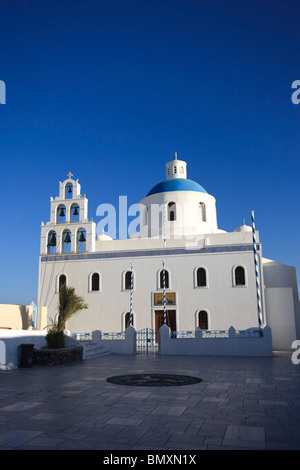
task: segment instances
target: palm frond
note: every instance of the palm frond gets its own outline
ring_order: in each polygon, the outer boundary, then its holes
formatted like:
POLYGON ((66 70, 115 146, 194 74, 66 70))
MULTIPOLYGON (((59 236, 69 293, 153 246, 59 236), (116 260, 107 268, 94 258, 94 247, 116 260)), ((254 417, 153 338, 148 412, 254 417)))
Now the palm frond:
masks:
POLYGON ((59 331, 63 331, 65 328, 66 322, 76 313, 83 309, 89 308, 85 301, 83 297, 79 296, 75 293, 75 288, 65 285, 61 287, 59 294, 59 299, 58 314, 59 312, 57 323, 57 327, 59 331))

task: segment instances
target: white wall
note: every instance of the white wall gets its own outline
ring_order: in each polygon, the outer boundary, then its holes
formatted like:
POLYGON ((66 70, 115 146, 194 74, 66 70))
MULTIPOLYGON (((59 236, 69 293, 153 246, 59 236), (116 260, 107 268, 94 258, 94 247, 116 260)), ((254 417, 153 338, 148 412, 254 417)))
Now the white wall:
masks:
POLYGON ((0 370, 9 370, 18 368, 19 366, 21 356, 20 351, 20 344, 34 344, 35 348, 38 349, 46 346, 46 341, 45 337, 47 333, 46 331, 33 331, 11 330, 0 330, 0 370))
POLYGON ((245 337, 240 338, 236 336, 236 332, 234 327, 230 327, 228 332, 230 336, 222 338, 202 338, 202 331, 198 328, 195 333, 195 338, 189 338, 175 339, 171 338, 169 328, 164 325, 159 331, 159 353, 165 355, 207 355, 250 356, 272 356, 272 337, 271 330, 267 325, 263 330, 263 336, 255 338, 245 337))
POLYGON ((273 341, 274 349, 279 350, 291 350, 292 342, 297 339, 295 324, 293 293, 291 288, 288 287, 284 288, 265 288, 265 299, 268 323, 272 330, 273 341))
POLYGON ((277 349, 286 349, 290 350, 292 341, 300 338, 300 305, 299 301, 296 271, 295 267, 282 264, 270 259, 263 258, 263 268, 265 289, 266 305, 267 321, 270 326, 273 325, 272 329, 274 337, 274 344, 277 349))
MULTIPOLYGON (((1 304, 0 305, 0 335, 1 333, 1 329, 30 330, 32 330, 32 313, 33 309, 32 305, 1 304)), ((47 307, 39 307, 38 314, 38 324, 37 329, 43 329, 47 324, 47 307)))
POLYGON ((148 208, 148 220, 149 236, 153 236, 157 232, 162 233, 162 227, 158 228, 158 219, 150 216, 155 207, 160 206, 163 211, 163 205, 173 201, 176 205, 176 220, 172 222, 167 223, 171 233, 175 233, 180 235, 184 235, 194 233, 207 233, 218 232, 216 206, 216 201, 214 197, 206 193, 191 191, 171 191, 169 192, 153 194, 141 200, 140 203, 141 204, 148 208), (198 207, 200 202, 204 202, 206 209, 206 221, 199 222, 198 217, 198 207))
MULTIPOLYGON (((67 284, 75 287, 77 294, 83 296, 90 307, 79 313, 68 322, 67 328, 72 332, 89 332, 99 329, 104 332, 124 331, 124 314, 130 310, 130 291, 124 291, 122 287, 122 274, 129 270, 132 262, 135 275, 135 288, 133 294, 134 327, 138 330, 146 327, 154 329, 154 315, 157 308, 153 304, 153 292, 163 292, 158 287, 158 274, 162 267, 162 256, 148 256, 132 257, 128 256, 111 259, 85 259, 74 261, 49 261, 42 263, 39 283, 41 291, 39 298, 39 303, 48 305, 48 316, 54 318, 57 312, 58 296, 57 281, 60 274, 67 275, 67 284), (88 278, 92 272, 99 272, 101 276, 101 292, 89 292, 88 278)), ((170 271, 170 287, 168 291, 177 293, 177 330, 194 330, 197 326, 197 312, 202 309, 207 310, 209 314, 209 329, 227 329, 233 324, 238 330, 258 326, 254 263, 252 250, 248 252, 211 253, 205 254, 172 254, 164 257, 166 269, 170 271), (243 265, 246 269, 246 287, 233 285, 233 267, 238 264, 243 265), (195 288, 194 279, 195 268, 204 266, 208 273, 208 287, 195 288)), ((121 241, 123 247, 125 242, 121 241)))

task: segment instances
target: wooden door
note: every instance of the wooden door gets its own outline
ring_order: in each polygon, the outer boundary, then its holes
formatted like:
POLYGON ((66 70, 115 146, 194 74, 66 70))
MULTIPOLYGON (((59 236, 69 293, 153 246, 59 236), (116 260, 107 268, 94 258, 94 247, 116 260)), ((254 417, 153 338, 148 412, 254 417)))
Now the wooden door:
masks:
MULTIPOLYGON (((176 331, 176 310, 167 310, 166 313, 166 322, 167 326, 172 330, 170 331, 176 331)), ((155 313, 155 330, 157 335, 160 328, 164 323, 164 311, 162 310, 156 310, 155 313)))

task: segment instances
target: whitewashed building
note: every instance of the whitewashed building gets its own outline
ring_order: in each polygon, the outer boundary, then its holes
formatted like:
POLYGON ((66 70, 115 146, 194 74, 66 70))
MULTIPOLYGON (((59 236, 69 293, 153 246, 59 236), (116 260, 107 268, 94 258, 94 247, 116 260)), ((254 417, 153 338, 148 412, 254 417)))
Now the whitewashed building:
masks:
POLYGON ((50 221, 41 225, 41 237, 38 294, 38 306, 47 306, 49 321, 56 316, 60 284, 66 283, 76 289, 77 294, 83 296, 89 307, 69 320, 67 327, 72 333, 86 333, 98 330, 105 332, 122 332, 131 323, 137 331, 146 328, 157 331, 165 321, 172 331, 191 331, 199 327, 203 330, 228 330, 232 325, 237 331, 268 325, 272 329, 273 349, 289 350, 293 341, 300 337, 300 312, 295 268, 262 258, 262 247, 257 230, 253 244, 253 227, 244 225, 229 233, 218 228, 215 198, 196 182, 187 178, 187 164, 176 158, 166 164, 166 179, 154 186, 140 202, 138 231, 126 239, 113 239, 107 232, 102 234, 100 229, 113 220, 108 217, 101 225, 88 218, 88 202, 86 196, 81 194, 80 183, 69 174, 67 179, 59 184, 59 195, 50 201, 50 221), (254 261, 254 245, 256 253, 256 265, 254 261))

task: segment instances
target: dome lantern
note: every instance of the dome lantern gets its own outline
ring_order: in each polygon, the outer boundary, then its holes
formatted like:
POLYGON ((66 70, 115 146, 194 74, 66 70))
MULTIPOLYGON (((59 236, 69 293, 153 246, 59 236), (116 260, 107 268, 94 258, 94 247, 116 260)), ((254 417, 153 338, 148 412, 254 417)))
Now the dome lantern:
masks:
POLYGON ((186 179, 187 177, 187 164, 185 161, 179 160, 177 158, 177 152, 175 152, 175 160, 171 161, 166 164, 166 178, 167 180, 176 179, 186 179))

